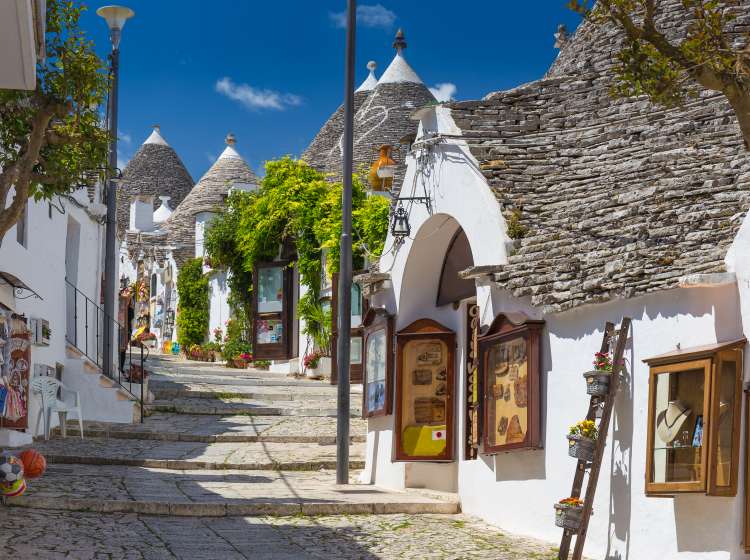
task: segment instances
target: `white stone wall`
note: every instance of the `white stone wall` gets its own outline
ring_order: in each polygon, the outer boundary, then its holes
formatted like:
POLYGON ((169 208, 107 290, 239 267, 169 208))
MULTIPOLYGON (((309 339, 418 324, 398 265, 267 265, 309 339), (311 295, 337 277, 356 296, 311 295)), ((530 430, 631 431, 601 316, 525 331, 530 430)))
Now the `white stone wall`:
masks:
MULTIPOLYGON (((66 356, 67 300, 65 255, 68 220, 75 220, 80 226, 78 257, 76 265, 77 275, 75 283, 81 291, 99 305, 101 294, 101 279, 103 267, 104 228, 92 220, 84 211, 68 200, 56 198, 53 205, 64 210, 64 215, 45 201, 39 202, 29 201, 28 212, 26 246, 17 243, 16 227, 11 228, 0 244, 0 269, 18 277, 38 293, 42 299, 31 297, 26 299, 14 298, 8 288, 3 286, 1 302, 30 318, 43 318, 49 321, 52 334, 49 347, 32 346, 32 375, 34 364, 46 364, 54 367, 57 362, 64 365, 63 382, 72 381, 72 376, 81 374, 66 356)), ((88 408, 104 414, 108 407, 107 402, 90 399, 86 404, 88 408)), ((32 399, 30 414, 30 434, 34 431, 38 407, 36 400, 32 399)), ((74 195, 79 202, 88 203, 83 189, 74 195)), ((90 342, 95 345, 95 329, 90 325, 90 342)), ((0 430, 0 442, 7 440, 8 435, 6 430, 0 430)), ((83 331, 85 327, 82 318, 79 322, 79 330, 83 331)), ((58 419, 53 418, 54 425, 58 419)))

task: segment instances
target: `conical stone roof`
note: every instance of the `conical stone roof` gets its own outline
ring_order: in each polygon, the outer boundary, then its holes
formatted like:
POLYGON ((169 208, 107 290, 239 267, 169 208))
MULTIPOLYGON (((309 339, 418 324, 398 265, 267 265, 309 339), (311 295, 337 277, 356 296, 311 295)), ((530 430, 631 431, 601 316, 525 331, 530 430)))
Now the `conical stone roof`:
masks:
MULTIPOLYGON (((396 56, 378 81, 375 87, 358 109, 354 118, 354 170, 367 172, 372 164, 378 157, 378 150, 383 145, 397 145, 402 139, 417 133, 418 123, 410 118, 415 110, 425 105, 436 102, 435 98, 403 56, 403 50, 407 47, 403 32, 399 29, 393 46, 396 50, 396 56)), ((336 177, 340 177, 342 165, 342 135, 340 135, 326 162, 326 169, 336 177)), ((402 154, 396 154, 397 165, 394 186, 398 187, 403 179, 405 168, 404 161, 406 154, 402 149, 402 154)))
MULTIPOLYGON (((344 130, 344 106, 342 103, 329 118, 303 153, 301 158, 311 166, 325 173, 337 173, 333 169, 329 169, 328 163, 332 153, 339 150, 344 130)), ((378 81, 375 75, 376 64, 374 60, 367 63, 369 73, 368 78, 354 91, 354 108, 355 114, 377 85, 378 81)))
POLYGON ((227 193, 233 186, 246 185, 258 185, 261 181, 235 149, 236 138, 231 134, 226 139, 227 146, 222 154, 203 176, 165 222, 164 227, 170 245, 175 247, 175 259, 179 265, 195 255, 195 215, 202 212, 223 212, 227 193))
POLYGON ((123 171, 123 175, 117 189, 117 216, 119 237, 123 238, 129 223, 129 209, 132 198, 138 195, 151 195, 154 199, 154 211, 160 206, 159 195, 169 196, 173 206, 179 204, 192 189, 194 182, 175 150, 161 136, 159 127, 156 126, 151 134, 128 163, 123 171))

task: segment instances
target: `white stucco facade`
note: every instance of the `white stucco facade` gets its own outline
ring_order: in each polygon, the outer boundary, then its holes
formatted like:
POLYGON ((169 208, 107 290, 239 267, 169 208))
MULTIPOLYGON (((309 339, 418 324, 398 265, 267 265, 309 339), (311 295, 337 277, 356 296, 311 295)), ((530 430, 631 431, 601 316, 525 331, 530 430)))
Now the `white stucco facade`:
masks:
MULTIPOLYGON (((0 270, 16 276, 38 294, 39 298, 25 291, 16 295, 8 285, 0 285, 0 303, 29 319, 47 319, 52 332, 48 346, 35 345, 31 347, 31 378, 37 370, 37 366, 48 366, 62 371, 62 381, 69 388, 80 392, 84 418, 88 420, 101 420, 129 422, 133 420, 133 402, 124 399, 110 383, 103 383, 98 368, 68 341, 76 341, 79 349, 94 357, 101 354, 102 340, 97 338, 95 314, 90 304, 87 329, 85 296, 100 306, 103 266, 104 228, 99 221, 104 211, 103 205, 89 202, 85 189, 80 189, 68 197, 56 197, 51 202, 30 200, 26 212, 24 243, 19 243, 18 224, 10 229, 0 244, 0 270), (71 285, 79 289, 75 296, 71 285)), ((32 396, 29 409, 29 429, 24 432, 0 429, 0 445, 16 445, 28 442, 35 431, 39 401, 32 396)), ((52 418, 52 426, 57 424, 57 418, 52 418)))
MULTIPOLYGON (((425 190, 432 200, 431 216, 421 204, 413 204, 409 216, 412 234, 396 251, 382 256, 379 270, 391 274, 384 287, 370 301, 396 315, 396 331, 421 318, 434 319, 457 333, 454 399, 455 461, 446 463, 394 462, 394 415, 368 420, 367 465, 361 479, 389 488, 420 487, 458 492, 463 512, 478 516, 509 531, 559 543, 562 531, 555 527, 553 504, 569 494, 577 461, 568 456, 566 435, 569 426, 585 416, 589 400, 581 373, 590 369, 591 358, 599 350, 605 321, 619 323, 624 316, 632 318, 631 336, 626 349, 626 373, 616 401, 585 550, 589 558, 726 560, 746 557, 742 547, 744 495, 744 443, 740 453, 740 481, 737 497, 711 497, 704 494, 685 494, 670 498, 645 497, 645 477, 649 367, 641 360, 674 350, 742 338, 750 326, 750 227, 747 220, 726 260, 737 281, 729 274, 714 285, 657 292, 641 297, 586 306, 562 313, 546 315, 523 299, 513 298, 488 280, 476 279, 476 297, 454 305, 436 306, 436 295, 445 252, 452 237, 460 226, 467 234, 475 266, 504 264, 510 243, 500 208, 445 108, 423 111, 419 137, 410 158, 401 196, 421 196, 425 190), (475 461, 463 458, 467 331, 467 304, 477 301, 482 326, 489 326, 499 313, 522 311, 529 317, 546 321, 542 335, 541 385, 542 449, 480 455, 475 461), (420 151, 420 146, 431 145, 429 154, 420 151)), ((390 235, 385 248, 394 246, 390 235)))

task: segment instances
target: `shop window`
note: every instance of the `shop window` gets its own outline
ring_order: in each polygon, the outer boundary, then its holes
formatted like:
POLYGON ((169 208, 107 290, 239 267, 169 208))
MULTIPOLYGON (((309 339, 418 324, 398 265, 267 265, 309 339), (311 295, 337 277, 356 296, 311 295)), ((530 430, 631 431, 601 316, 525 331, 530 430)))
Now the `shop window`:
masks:
POLYGON ((277 359, 282 360, 291 358, 292 339, 291 324, 291 310, 293 297, 292 290, 292 270, 286 260, 277 262, 257 264, 254 271, 253 297, 254 301, 253 332, 253 354, 256 359, 277 359))
MULTIPOLYGON (((361 287, 353 282, 351 286, 350 351, 350 383, 363 383, 363 338, 362 325, 363 315, 367 309, 368 303, 362 294, 361 287)), ((332 295, 331 299, 332 311, 332 362, 331 383, 336 384, 338 375, 337 361, 338 319, 338 273, 333 273, 332 278, 332 295)))
POLYGON ((677 351, 645 360, 650 365, 647 455, 646 466, 646 495, 669 495, 681 492, 701 492, 718 496, 735 496, 737 489, 742 371, 742 352, 745 340, 677 351))
POLYGON ((363 405, 362 409, 364 418, 388 415, 392 413, 393 371, 393 318, 383 309, 370 308, 365 316, 363 325, 364 333, 363 405))
POLYGON ((452 461, 454 446, 453 406, 454 389, 455 333, 431 319, 420 319, 397 333, 396 410, 396 442, 395 459, 403 461, 452 461))
POLYGON ((538 448, 540 444, 541 422, 540 391, 540 334, 545 322, 529 319, 521 314, 498 315, 487 333, 479 338, 479 363, 484 392, 483 431, 484 453, 494 453, 519 449, 538 448))

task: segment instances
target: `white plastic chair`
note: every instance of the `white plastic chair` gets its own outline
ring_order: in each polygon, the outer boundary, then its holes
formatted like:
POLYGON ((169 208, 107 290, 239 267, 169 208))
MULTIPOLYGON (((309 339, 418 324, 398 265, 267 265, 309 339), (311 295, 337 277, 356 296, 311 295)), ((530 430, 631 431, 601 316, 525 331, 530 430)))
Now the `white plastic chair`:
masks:
POLYGON ((62 436, 66 438, 66 421, 68 412, 76 412, 79 423, 81 438, 84 439, 83 419, 80 404, 80 395, 78 391, 68 389, 59 381, 52 377, 38 376, 31 379, 31 392, 40 398, 41 406, 38 414, 35 435, 37 435, 42 414, 44 414, 44 437, 49 440, 51 412, 57 412, 59 416, 62 436), (57 398, 59 388, 63 399, 65 393, 75 396, 73 404, 57 398))

